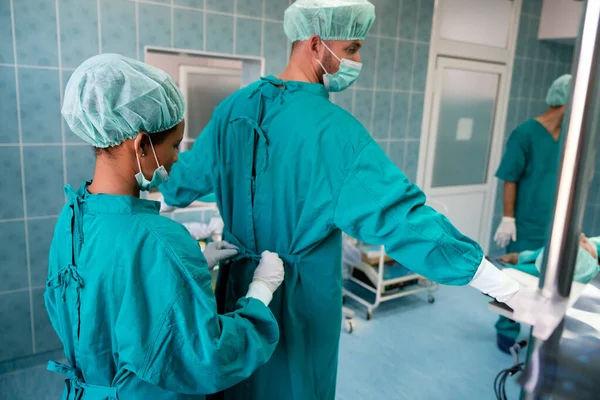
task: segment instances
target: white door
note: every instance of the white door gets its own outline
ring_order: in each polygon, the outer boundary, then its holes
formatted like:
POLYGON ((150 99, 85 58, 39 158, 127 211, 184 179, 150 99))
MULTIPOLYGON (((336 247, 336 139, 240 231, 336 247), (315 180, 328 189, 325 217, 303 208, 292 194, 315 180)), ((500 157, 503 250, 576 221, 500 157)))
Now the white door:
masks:
POLYGON ((216 67, 211 67, 183 65, 179 67, 180 86, 186 103, 185 114, 186 125, 182 145, 182 150, 187 150, 191 148, 195 140, 206 126, 210 120, 215 108, 226 98, 242 87, 242 69, 231 69, 216 67))
POLYGON ((497 64, 441 57, 436 61, 435 79, 430 123, 427 138, 424 181, 423 188, 433 207, 444 213, 461 232, 479 242, 486 252, 490 233, 494 199, 492 198, 495 172, 489 165, 496 165, 502 145, 502 122, 497 111, 498 104, 502 104, 502 96, 506 96, 506 66, 497 64))

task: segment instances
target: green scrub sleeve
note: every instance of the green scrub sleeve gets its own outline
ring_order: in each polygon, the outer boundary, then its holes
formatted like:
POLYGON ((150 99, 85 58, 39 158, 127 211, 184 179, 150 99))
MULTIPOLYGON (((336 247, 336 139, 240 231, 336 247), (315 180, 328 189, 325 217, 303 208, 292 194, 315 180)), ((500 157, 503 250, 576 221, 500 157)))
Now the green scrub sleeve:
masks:
POLYGON ((393 164, 379 146, 372 139, 355 158, 348 171, 340 191, 334 213, 334 223, 349 235, 365 242, 384 245, 388 254, 397 261, 412 271, 436 282, 451 285, 466 285, 471 281, 483 259, 483 251, 477 243, 462 234, 452 225, 448 219, 425 204, 426 198, 423 192, 415 185, 393 164))
POLYGON ((195 141, 193 148, 180 154, 178 160, 173 166, 169 174, 169 179, 159 187, 159 189, 168 205, 181 208, 187 206, 196 200, 213 192, 214 188, 212 183, 216 181, 215 177, 219 174, 215 163, 214 128, 216 124, 211 120, 204 130, 195 141))
MULTIPOLYGON (((178 244, 167 248, 160 260, 163 268, 174 268, 181 284, 172 299, 157 296, 146 300, 152 302, 169 304, 161 318, 158 330, 150 341, 150 347, 142 363, 141 378, 164 389, 185 394, 210 394, 225 389, 247 378, 259 367, 266 363, 274 351, 279 339, 279 328, 271 311, 259 300, 244 297, 239 300, 235 312, 223 315, 217 315, 216 301, 211 286, 211 277, 205 260, 195 241, 185 240, 185 245, 178 244)), ((171 238, 168 242, 177 242, 171 238)))
POLYGON ((514 182, 518 182, 524 174, 527 160, 527 139, 523 132, 517 131, 513 131, 507 143, 505 152, 502 158, 501 163, 496 173, 496 177, 503 181, 514 182))

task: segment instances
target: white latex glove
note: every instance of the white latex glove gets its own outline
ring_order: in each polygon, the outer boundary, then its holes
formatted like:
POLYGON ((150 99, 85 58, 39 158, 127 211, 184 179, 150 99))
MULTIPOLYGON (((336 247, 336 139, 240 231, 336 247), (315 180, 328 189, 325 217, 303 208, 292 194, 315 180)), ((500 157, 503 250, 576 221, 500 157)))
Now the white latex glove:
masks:
POLYGON ((272 299, 273 294, 281 284, 284 278, 284 264, 277 254, 266 251, 262 253, 262 258, 254 273, 254 277, 252 282, 249 286, 249 289, 246 297, 250 297, 258 299, 268 306, 268 305, 272 299))
POLYGON ((518 292, 522 289, 519 283, 497 268, 484 257, 475 275, 468 285, 494 298, 499 302, 506 303, 510 306, 507 302, 518 292))
POLYGON ((183 223, 184 226, 188 231, 193 238, 197 240, 201 239, 205 239, 210 237, 212 233, 212 228, 208 224, 193 222, 188 223, 183 223))
POLYGON ((208 266, 210 271, 215 267, 217 263, 228 259, 238 254, 238 248, 230 243, 223 241, 218 242, 212 242, 207 245, 204 251, 204 255, 207 261, 208 266))
POLYGON ((504 248, 509 244, 511 240, 516 242, 517 238, 517 234, 516 223, 515 218, 509 217, 503 217, 501 222, 497 229, 496 234, 495 232, 494 240, 498 247, 504 248))

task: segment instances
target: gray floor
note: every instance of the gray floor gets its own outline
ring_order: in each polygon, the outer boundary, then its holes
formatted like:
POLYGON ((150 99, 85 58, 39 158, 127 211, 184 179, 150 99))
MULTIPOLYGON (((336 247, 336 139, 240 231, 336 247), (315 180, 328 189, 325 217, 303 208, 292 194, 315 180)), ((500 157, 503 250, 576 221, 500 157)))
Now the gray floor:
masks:
MULTIPOLYGON (((486 308, 487 298, 472 289, 444 287, 437 292, 435 305, 428 304, 425 295, 416 295, 385 304, 375 312, 372 320, 365 322, 363 309, 356 307, 359 313, 355 319, 355 330, 351 335, 343 333, 341 341, 337 398, 342 400, 392 399, 479 400, 494 399, 493 382, 495 375, 502 369, 510 366, 512 362, 510 357, 501 353, 496 349, 493 325, 495 318, 486 308)), ((11 373, 0 375, 0 399, 36 400, 59 399, 62 391, 63 381, 61 376, 46 371, 44 365, 11 373)), ((510 377, 509 399, 518 399, 518 388, 510 377)))

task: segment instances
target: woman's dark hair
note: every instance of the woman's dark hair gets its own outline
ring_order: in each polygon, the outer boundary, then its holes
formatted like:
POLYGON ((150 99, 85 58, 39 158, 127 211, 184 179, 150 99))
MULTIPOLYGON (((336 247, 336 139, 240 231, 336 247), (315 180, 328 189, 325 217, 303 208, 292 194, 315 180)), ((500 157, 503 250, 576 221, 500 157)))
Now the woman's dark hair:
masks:
MULTIPOLYGON (((170 134, 174 132, 178 124, 167 130, 155 133, 149 134, 153 145, 159 145, 163 143, 170 134)), ((114 157, 111 151, 113 149, 110 147, 106 148, 94 148, 96 157, 102 154, 104 154, 111 158, 115 158, 114 157)))

